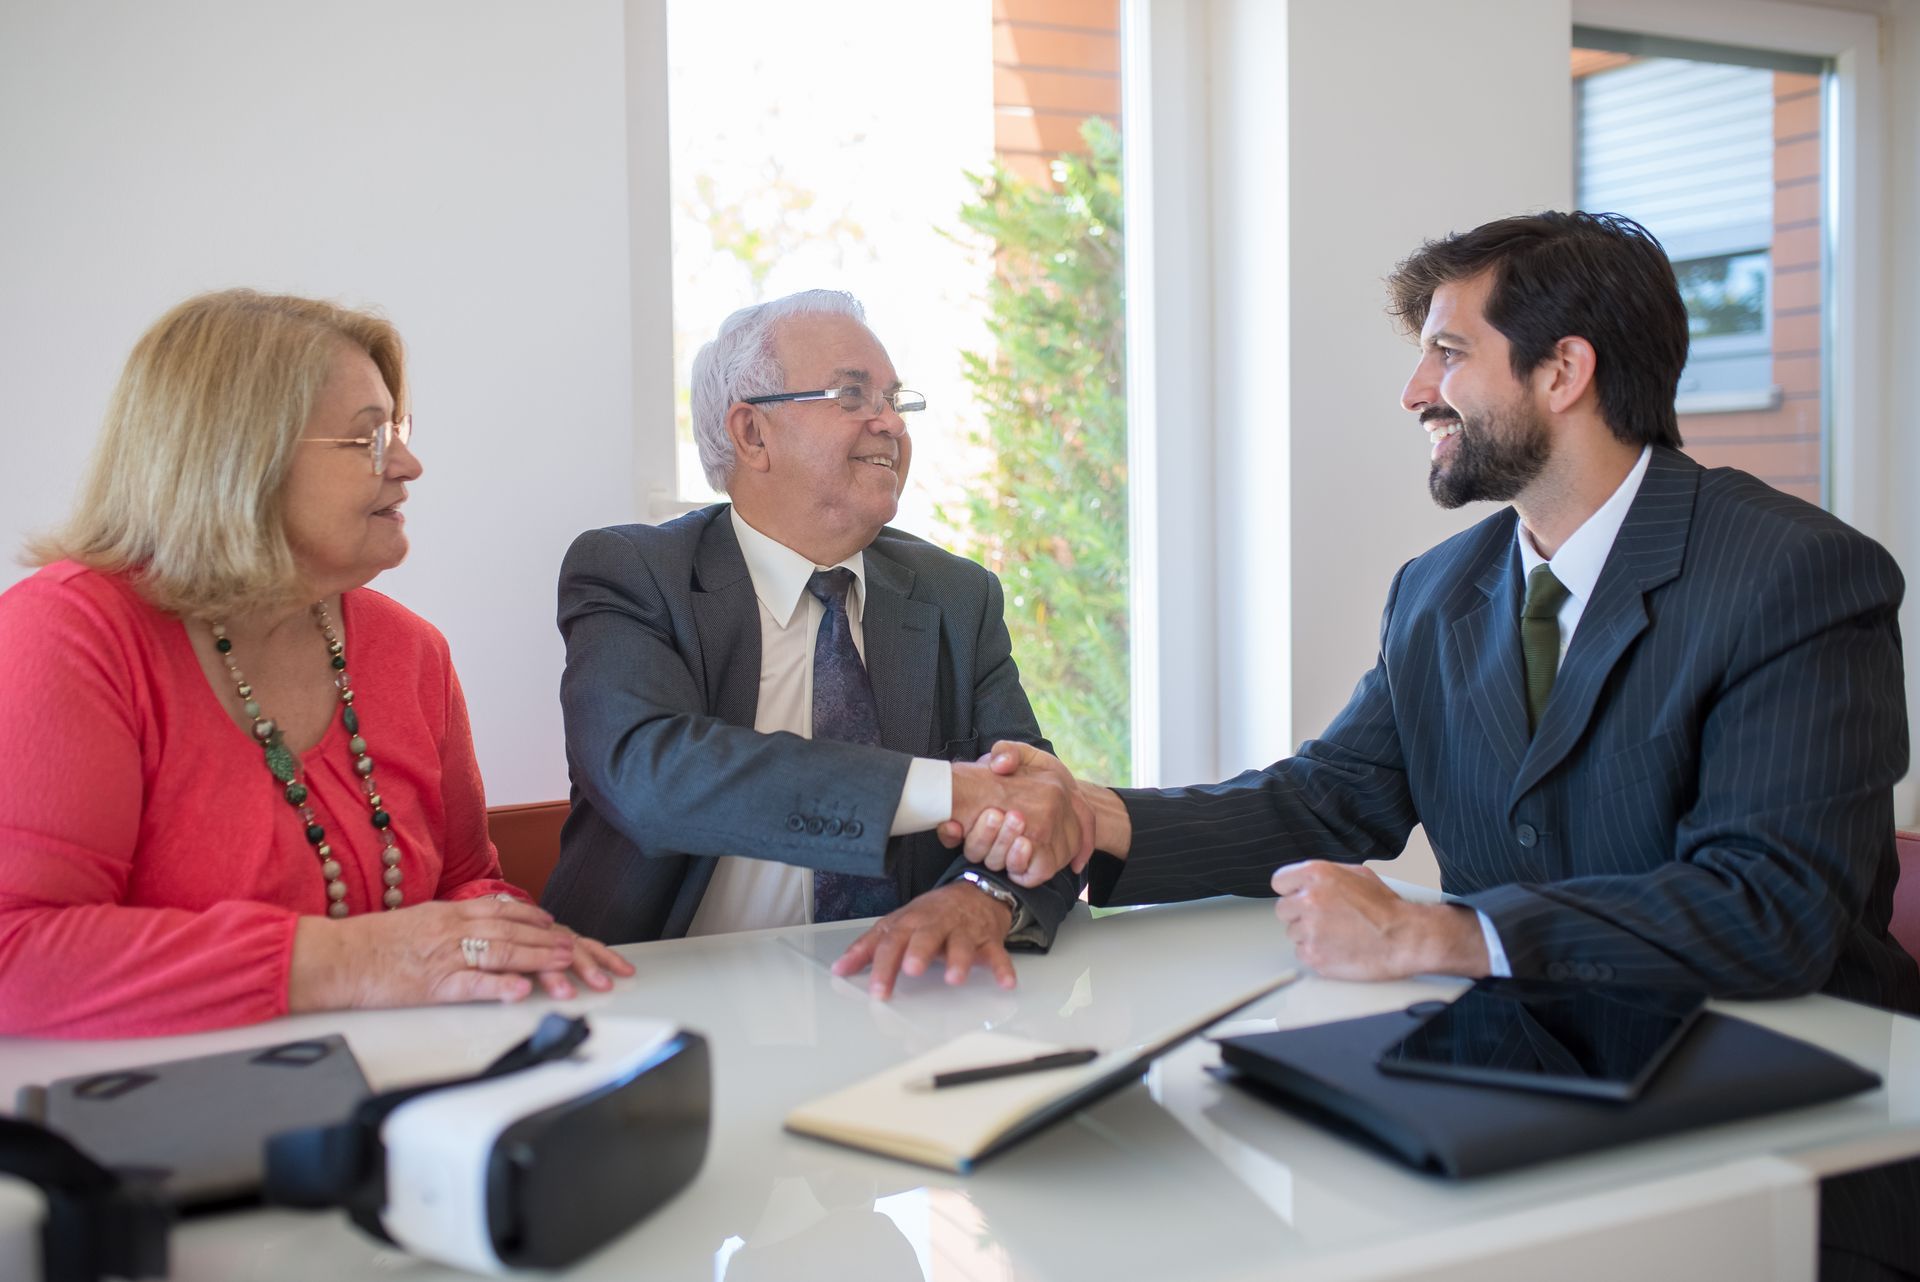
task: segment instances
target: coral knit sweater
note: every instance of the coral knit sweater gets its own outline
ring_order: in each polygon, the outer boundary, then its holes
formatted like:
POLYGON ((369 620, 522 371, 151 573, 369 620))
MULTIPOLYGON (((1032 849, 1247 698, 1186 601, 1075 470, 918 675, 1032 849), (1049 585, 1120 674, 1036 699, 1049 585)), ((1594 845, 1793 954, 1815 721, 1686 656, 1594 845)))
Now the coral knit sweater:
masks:
MULTIPOLYGON (((326 911, 324 881, 297 811, 287 804, 249 733, 234 722, 198 664, 182 621, 147 604, 125 579, 64 562, 46 567, 0 596, 0 1033, 66 1037, 170 1034, 257 1021, 286 1013, 294 928, 300 915, 326 911)), ((338 622, 376 781, 398 838, 407 904, 514 890, 499 878, 464 701, 441 634, 382 594, 362 588, 344 595, 338 622)), ((337 714, 324 738, 301 758, 302 778, 342 870, 352 914, 381 910, 381 850, 337 714)))

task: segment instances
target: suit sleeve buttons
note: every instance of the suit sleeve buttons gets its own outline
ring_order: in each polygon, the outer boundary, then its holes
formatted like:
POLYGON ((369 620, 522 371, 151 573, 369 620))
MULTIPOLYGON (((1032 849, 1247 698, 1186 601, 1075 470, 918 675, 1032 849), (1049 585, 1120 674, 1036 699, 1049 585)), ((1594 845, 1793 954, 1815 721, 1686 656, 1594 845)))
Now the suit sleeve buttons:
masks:
POLYGON ((811 835, 818 836, 822 834, 825 828, 825 821, 816 815, 805 820, 806 831, 811 835))
POLYGON ((844 826, 844 836, 856 839, 863 834, 863 824, 857 820, 847 820, 844 826))
POLYGON ((786 824, 787 830, 792 833, 804 832, 806 825, 805 819, 798 812, 789 814, 786 824))
POLYGON ((1515 829, 1515 836, 1519 845, 1524 848, 1531 848, 1536 845, 1538 838, 1537 830, 1530 824, 1522 823, 1515 829))

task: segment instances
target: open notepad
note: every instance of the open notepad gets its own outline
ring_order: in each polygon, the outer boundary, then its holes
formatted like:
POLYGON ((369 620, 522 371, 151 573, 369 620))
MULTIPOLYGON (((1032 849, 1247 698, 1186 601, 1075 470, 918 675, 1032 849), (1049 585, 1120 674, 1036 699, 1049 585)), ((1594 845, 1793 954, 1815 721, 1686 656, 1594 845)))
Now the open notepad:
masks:
POLYGON ((970 1033, 838 1092, 801 1105, 789 1114, 784 1125, 793 1132, 964 1174, 980 1161, 1138 1079, 1152 1060, 1215 1023, 1293 981, 1298 972, 1288 971, 1142 1044, 1112 1050, 1083 1065, 934 1090, 916 1089, 911 1085, 940 1072, 1026 1059, 1064 1049, 1058 1045, 988 1031, 970 1033))

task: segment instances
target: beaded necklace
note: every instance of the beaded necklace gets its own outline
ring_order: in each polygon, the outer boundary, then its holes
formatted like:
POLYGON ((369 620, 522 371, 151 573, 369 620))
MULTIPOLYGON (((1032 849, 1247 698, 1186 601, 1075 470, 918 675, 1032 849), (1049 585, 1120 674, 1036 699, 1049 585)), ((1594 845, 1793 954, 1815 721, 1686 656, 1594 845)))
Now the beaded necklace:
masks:
MULTIPOLYGON (((246 714, 252 721, 252 733, 263 749, 268 770, 283 787, 283 798, 298 811, 305 823, 305 836, 320 861, 331 919, 349 915, 341 864, 334 857, 324 829, 308 802, 309 790, 298 778, 298 759, 286 746, 277 723, 264 716, 232 653, 233 646, 221 622, 210 623, 216 647, 234 683, 246 714)), ((385 910, 393 910, 403 905, 401 852, 373 778, 373 763, 362 736, 342 644, 336 635, 324 602, 313 604, 311 614, 326 643, 340 703, 342 723, 350 735, 349 747, 371 811, 371 823, 385 841, 382 854, 385 910)))

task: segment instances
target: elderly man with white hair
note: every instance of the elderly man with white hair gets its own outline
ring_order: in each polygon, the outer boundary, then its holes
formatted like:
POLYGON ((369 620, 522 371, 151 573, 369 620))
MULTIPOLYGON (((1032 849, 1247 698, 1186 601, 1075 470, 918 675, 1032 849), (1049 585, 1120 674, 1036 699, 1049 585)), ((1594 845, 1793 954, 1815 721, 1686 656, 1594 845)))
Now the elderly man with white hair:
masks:
POLYGON ((997 775, 985 760, 1002 741, 1046 746, 1013 662, 998 579, 980 566, 890 527, 912 455, 907 418, 926 404, 901 382, 854 297, 811 290, 735 312, 694 359, 693 424, 707 478, 731 499, 665 523, 590 530, 569 549, 559 581, 559 625, 568 649, 562 695, 574 806, 543 904, 566 926, 613 943, 877 916, 834 966, 843 975, 871 968, 870 991, 888 998, 898 977, 943 965, 947 983, 962 983, 977 964, 1005 987, 1015 982, 1008 947, 1045 948, 1080 890, 1076 872, 1091 854, 1092 818, 1073 790, 1050 779, 997 775), (933 830, 946 821, 994 824, 1070 869, 1029 890, 942 847, 933 830))

